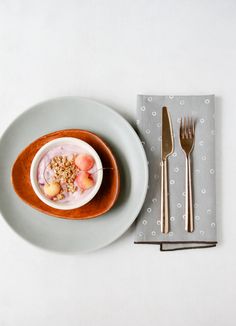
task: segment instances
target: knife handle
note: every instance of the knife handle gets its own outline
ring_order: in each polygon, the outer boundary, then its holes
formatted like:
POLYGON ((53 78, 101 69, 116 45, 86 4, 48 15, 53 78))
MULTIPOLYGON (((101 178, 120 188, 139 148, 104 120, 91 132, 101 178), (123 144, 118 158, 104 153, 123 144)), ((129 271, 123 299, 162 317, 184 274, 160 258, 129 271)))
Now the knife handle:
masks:
POLYGON ((167 159, 166 159, 162 161, 161 168, 161 232, 166 234, 169 233, 169 202, 168 198, 169 194, 168 187, 168 164, 167 159))

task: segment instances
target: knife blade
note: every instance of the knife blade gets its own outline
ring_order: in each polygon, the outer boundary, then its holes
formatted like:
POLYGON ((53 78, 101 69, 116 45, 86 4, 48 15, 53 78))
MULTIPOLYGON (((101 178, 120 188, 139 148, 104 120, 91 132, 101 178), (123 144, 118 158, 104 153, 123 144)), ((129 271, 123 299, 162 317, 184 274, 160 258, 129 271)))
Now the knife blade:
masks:
POLYGON ((173 135, 171 122, 170 115, 168 111, 167 107, 163 107, 162 110, 162 160, 164 160, 170 155, 173 153, 173 135))
POLYGON ((168 156, 172 154, 174 147, 173 134, 171 121, 169 113, 167 107, 163 107, 162 110, 162 147, 161 154, 162 158, 161 171, 161 232, 167 234, 165 233, 169 233, 169 190, 168 183, 169 185, 168 178, 168 156))

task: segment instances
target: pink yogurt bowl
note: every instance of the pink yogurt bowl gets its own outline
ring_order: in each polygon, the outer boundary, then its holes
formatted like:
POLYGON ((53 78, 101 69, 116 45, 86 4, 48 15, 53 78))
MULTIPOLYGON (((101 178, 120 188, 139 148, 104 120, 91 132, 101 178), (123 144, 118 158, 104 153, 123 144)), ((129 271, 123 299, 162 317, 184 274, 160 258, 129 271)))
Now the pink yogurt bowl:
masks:
POLYGON ((43 146, 40 149, 35 155, 31 164, 30 174, 30 178, 33 189, 36 194, 40 200, 49 206, 57 209, 64 210, 69 210, 81 207, 91 201, 97 193, 101 185, 103 177, 103 169, 101 160, 99 156, 92 146, 85 142, 77 138, 69 137, 62 137, 53 140, 47 143, 43 146), (94 183, 93 187, 85 191, 81 192, 70 193, 66 195, 64 199, 59 201, 54 201, 46 196, 43 191, 43 187, 44 181, 42 177, 44 174, 45 168, 54 155, 61 155, 80 154, 85 153, 90 155, 94 160, 94 165, 90 172, 94 177, 94 183))

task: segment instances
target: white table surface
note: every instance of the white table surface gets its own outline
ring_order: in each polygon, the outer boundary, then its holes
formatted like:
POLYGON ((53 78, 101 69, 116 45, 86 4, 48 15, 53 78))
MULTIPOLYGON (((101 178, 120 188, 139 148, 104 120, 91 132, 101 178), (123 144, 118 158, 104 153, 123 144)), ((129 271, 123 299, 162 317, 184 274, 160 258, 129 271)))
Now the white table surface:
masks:
POLYGON ((235 325, 236 276, 236 260, 235 255, 236 239, 235 192, 235 179, 236 73, 236 4, 235 0, 199 1, 109 0, 42 0, 38 1, 16 0, 0 0, 0 128, 1 134, 13 119, 28 107, 42 100, 63 95, 78 95, 95 99, 115 108, 131 121, 135 119, 136 93, 169 94, 202 94, 215 93, 217 97, 217 192, 219 243, 216 249, 192 250, 168 253, 161 253, 156 245, 133 245, 134 229, 130 229, 123 237, 108 247, 87 255, 63 255, 45 251, 29 244, 11 230, 4 219, 0 218, 0 326, 49 326, 79 325, 83 326, 158 325, 192 326, 213 325, 235 325))

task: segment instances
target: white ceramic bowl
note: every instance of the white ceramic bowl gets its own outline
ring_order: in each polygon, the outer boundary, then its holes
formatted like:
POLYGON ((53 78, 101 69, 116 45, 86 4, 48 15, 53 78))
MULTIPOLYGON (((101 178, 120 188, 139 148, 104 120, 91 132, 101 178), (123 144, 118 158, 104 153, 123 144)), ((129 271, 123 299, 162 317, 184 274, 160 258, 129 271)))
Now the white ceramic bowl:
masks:
POLYGON ((57 209, 64 210, 68 210, 78 208, 84 205, 90 201, 95 196, 99 189, 101 185, 103 177, 102 163, 100 158, 95 150, 87 143, 79 139, 71 137, 61 137, 63 138, 58 138, 51 141, 47 143, 43 146, 40 149, 36 154, 32 162, 30 172, 30 178, 32 186, 35 192, 39 199, 49 206, 57 209), (46 197, 42 191, 38 183, 37 175, 39 162, 42 158, 47 152, 55 147, 62 145, 63 144, 67 144, 76 145, 83 149, 87 153, 91 155, 94 159, 96 164, 97 170, 97 177, 96 182, 91 192, 88 193, 88 195, 76 203, 60 203, 59 201, 55 202, 46 197))

